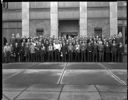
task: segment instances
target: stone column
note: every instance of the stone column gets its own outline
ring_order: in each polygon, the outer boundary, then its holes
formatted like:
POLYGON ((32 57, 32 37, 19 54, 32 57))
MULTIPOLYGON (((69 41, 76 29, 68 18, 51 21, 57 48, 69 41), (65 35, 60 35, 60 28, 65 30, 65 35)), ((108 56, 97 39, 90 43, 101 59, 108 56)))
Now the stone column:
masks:
POLYGON ((22 37, 29 37, 29 2, 22 2, 22 37))
POLYGON ((50 5, 50 20, 51 30, 50 35, 51 37, 56 36, 54 37, 58 38, 58 2, 51 2, 50 5))
POLYGON ((117 26, 118 22, 117 24, 118 19, 117 18, 118 14, 117 16, 117 2, 111 2, 109 3, 110 7, 110 37, 112 37, 115 33, 117 36, 118 29, 117 31, 117 26))
POLYGON ((80 19, 79 23, 80 27, 80 37, 87 37, 87 2, 80 2, 80 19))

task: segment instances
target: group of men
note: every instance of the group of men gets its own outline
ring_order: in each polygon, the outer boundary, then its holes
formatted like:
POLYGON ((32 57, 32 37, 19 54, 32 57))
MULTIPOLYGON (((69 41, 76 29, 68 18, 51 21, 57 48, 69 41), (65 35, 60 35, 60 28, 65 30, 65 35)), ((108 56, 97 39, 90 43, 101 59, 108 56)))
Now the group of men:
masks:
POLYGON ((123 58, 124 46, 123 46, 121 37, 115 37, 107 39, 108 38, 102 38, 97 36, 92 38, 93 37, 84 38, 67 36, 69 37, 64 36, 56 38, 44 37, 41 36, 32 38, 16 38, 14 34, 13 33, 10 42, 3 46, 3 62, 7 62, 5 63, 12 62, 122 62, 123 60, 123 58))

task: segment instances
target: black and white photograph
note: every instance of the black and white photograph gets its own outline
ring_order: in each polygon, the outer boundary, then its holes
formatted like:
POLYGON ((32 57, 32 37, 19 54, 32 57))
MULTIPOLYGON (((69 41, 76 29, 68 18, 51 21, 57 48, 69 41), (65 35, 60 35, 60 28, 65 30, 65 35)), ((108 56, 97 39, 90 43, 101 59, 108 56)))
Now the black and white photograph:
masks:
POLYGON ((127 100, 127 1, 117 0, 119 1, 35 1, 9 2, 1 1, 2 9, 2 35, 1 39, 2 55, 2 96, 1 100, 127 100))

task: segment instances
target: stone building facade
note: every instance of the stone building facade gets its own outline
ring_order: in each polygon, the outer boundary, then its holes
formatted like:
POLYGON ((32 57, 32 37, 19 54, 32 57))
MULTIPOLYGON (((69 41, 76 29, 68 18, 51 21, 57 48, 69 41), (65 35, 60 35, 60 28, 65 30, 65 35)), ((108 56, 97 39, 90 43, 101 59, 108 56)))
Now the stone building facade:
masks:
POLYGON ((124 43, 126 43, 127 39, 126 40, 127 34, 127 7, 127 3, 124 1, 119 1, 117 2, 8 2, 6 6, 6 7, 3 8, 2 13, 2 36, 7 38, 8 42, 10 40, 11 34, 15 34, 20 33, 20 36, 32 37, 38 35, 51 36, 55 35, 56 37, 60 36, 64 34, 74 36, 76 35, 84 37, 99 35, 103 37, 109 37, 120 32, 122 32, 124 43))

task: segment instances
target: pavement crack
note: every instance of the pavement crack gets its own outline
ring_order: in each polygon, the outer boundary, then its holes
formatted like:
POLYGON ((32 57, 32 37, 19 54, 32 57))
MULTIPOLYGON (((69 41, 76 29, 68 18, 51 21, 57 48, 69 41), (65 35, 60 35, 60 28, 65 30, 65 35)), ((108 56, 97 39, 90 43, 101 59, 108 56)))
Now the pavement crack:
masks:
MULTIPOLYGON (((22 71, 15 73, 12 75, 2 80, 5 81, 6 81, 6 80, 11 78, 19 74, 20 74, 24 73, 26 69, 23 69, 22 71)), ((40 64, 36 64, 29 67, 30 68, 34 66, 34 67, 40 64)))
POLYGON ((8 100, 12 100, 4 94, 2 95, 8 100))
POLYGON ((29 86, 24 89, 17 95, 12 99, 15 100, 23 93, 23 92, 27 90, 30 86, 29 86))
POLYGON ((122 80, 111 71, 112 70, 108 68, 103 65, 104 64, 98 63, 98 65, 99 65, 105 69, 107 73, 108 73, 118 82, 122 85, 127 85, 127 83, 126 82, 122 80))
POLYGON ((102 96, 99 90, 96 86, 97 85, 94 85, 96 89, 100 96, 101 100, 103 100, 102 96))

